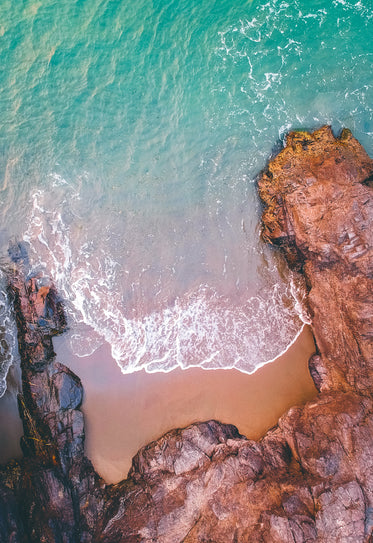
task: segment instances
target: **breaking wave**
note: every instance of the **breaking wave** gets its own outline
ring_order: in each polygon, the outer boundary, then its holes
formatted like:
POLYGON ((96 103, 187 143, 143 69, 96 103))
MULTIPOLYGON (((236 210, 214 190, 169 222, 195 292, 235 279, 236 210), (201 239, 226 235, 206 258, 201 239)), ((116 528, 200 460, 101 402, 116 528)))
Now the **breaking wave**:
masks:
MULTIPOLYGON (((101 249, 93 250, 85 241, 78 247, 77 240, 73 240, 71 230, 62 220, 65 198, 58 207, 54 196, 54 207, 48 210, 44 207, 47 194, 38 190, 33 196, 32 214, 24 238, 30 245, 31 257, 35 270, 46 269, 56 282, 59 290, 65 297, 71 324, 70 342, 73 352, 79 356, 91 354, 104 340, 110 344, 112 355, 125 374, 145 368, 148 372, 169 371, 177 367, 199 366, 206 369, 233 368, 250 373, 282 353, 299 332, 307 318, 302 309, 303 288, 299 277, 289 272, 281 280, 275 261, 265 263, 260 273, 264 278, 262 286, 252 295, 248 285, 238 297, 220 294, 216 288, 203 284, 178 294, 172 302, 162 303, 148 311, 144 293, 127 283, 123 263, 115 260, 101 249), (129 309, 123 301, 129 286, 136 301, 135 316, 131 317, 129 309)), ((166 285, 159 285, 160 291, 166 285)))

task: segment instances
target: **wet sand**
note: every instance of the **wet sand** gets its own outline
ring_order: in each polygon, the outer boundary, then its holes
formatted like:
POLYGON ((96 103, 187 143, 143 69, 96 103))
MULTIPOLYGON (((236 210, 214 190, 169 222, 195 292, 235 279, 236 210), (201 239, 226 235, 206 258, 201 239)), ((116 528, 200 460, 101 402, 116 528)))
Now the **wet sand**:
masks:
POLYGON ((193 422, 214 419, 236 425, 241 433, 252 439, 259 439, 289 407, 306 402, 317 394, 308 371, 308 360, 315 348, 312 334, 307 326, 284 355, 264 366, 251 376, 235 370, 204 370, 197 368, 185 370, 175 370, 169 373, 148 374, 143 371, 124 376, 111 358, 108 346, 103 346, 89 358, 77 358, 69 349, 64 335, 54 340, 57 359, 67 365, 81 377, 85 394, 83 406, 86 424, 86 453, 99 473, 107 482, 114 483, 124 478, 130 467, 132 458, 140 448, 173 428, 185 426, 193 422))
POLYGON ((21 375, 19 366, 12 366, 8 374, 7 381, 7 389, 4 395, 0 400, 0 465, 12 458, 21 458, 22 454, 20 446, 20 439, 23 434, 23 429, 21 420, 18 411, 17 395, 20 389, 20 385, 21 375))

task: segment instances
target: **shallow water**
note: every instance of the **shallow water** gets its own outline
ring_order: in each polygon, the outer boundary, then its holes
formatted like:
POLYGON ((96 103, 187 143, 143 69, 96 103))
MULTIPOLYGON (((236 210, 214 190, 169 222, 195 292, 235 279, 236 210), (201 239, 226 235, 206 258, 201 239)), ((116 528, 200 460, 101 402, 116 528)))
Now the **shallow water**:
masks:
POLYGON ((372 9, 370 0, 293 1, 191 0, 112 2, 108 0, 24 1, 0 0, 0 101, 1 115, 0 138, 0 254, 6 255, 9 238, 15 236, 29 244, 29 268, 50 274, 68 304, 71 350, 83 357, 108 341, 114 358, 123 371, 166 371, 178 366, 233 367, 249 372, 281 353, 299 331, 304 319, 300 307, 301 290, 295 278, 280 274, 275 257, 260 244, 255 179, 277 143, 290 128, 312 128, 328 122, 336 131, 346 125, 373 154, 372 9))

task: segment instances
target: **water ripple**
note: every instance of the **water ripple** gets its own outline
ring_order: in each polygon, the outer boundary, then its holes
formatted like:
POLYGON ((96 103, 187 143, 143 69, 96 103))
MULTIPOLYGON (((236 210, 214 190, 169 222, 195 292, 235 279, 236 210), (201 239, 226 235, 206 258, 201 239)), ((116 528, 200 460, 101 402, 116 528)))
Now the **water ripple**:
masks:
POLYGON ((14 2, 3 0, 0 5, 0 106, 1 110, 0 151, 1 248, 5 254, 10 236, 30 241, 32 267, 43 268, 55 278, 69 302, 74 346, 81 355, 107 340, 124 372, 146 366, 148 371, 169 369, 175 365, 234 366, 249 371, 282 350, 302 326, 295 295, 277 269, 274 257, 260 244, 258 226, 259 212, 254 180, 272 152, 273 145, 291 128, 312 128, 330 122, 336 131, 347 125, 373 155, 372 9, 370 0, 295 1, 273 0, 254 1, 140 0, 136 3, 95 0, 60 2, 54 0, 14 2))

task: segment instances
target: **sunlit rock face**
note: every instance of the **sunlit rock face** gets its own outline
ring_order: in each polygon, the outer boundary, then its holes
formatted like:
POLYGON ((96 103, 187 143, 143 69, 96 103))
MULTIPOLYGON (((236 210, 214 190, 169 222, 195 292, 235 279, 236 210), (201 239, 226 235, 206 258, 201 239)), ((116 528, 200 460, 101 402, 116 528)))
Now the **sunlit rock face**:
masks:
POLYGON ((318 351, 310 360, 310 371, 321 394, 303 407, 294 407, 258 442, 248 440, 232 426, 210 421, 172 431, 140 450, 134 459, 129 478, 116 485, 107 485, 96 473, 83 451, 84 427, 80 406, 82 391, 79 379, 55 359, 51 342, 52 335, 63 331, 66 322, 53 285, 40 285, 37 279, 25 281, 19 276, 9 278, 14 293, 23 376, 23 395, 20 399, 20 410, 24 426, 23 448, 25 457, 20 463, 11 463, 1 471, 0 500, 0 540, 16 542, 90 542, 231 543, 235 542, 302 543, 314 541, 325 543, 372 541, 373 519, 373 405, 371 383, 373 362, 372 351, 372 186, 373 162, 347 130, 337 139, 327 126, 313 133, 298 132, 289 134, 285 147, 269 164, 259 181, 259 192, 264 204, 263 235, 266 240, 281 247, 290 265, 305 274, 309 291, 308 304, 318 351))
POLYGON ((372 326, 373 307, 372 286, 373 260, 372 256, 373 238, 372 224, 373 210, 372 186, 373 172, 372 161, 350 131, 344 129, 339 138, 335 138, 329 126, 312 133, 294 132, 289 135, 285 149, 271 161, 259 182, 259 191, 266 208, 263 213, 263 237, 269 241, 282 247, 290 265, 301 268, 310 287, 308 302, 312 317, 314 334, 323 364, 318 356, 311 362, 311 371, 318 386, 324 390, 346 390, 353 389, 370 394, 373 374, 373 349, 372 326))

